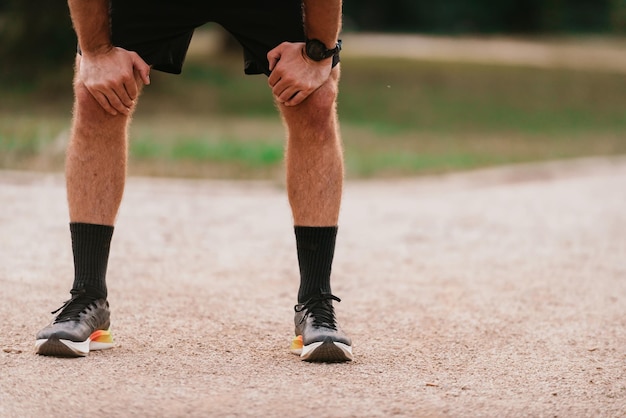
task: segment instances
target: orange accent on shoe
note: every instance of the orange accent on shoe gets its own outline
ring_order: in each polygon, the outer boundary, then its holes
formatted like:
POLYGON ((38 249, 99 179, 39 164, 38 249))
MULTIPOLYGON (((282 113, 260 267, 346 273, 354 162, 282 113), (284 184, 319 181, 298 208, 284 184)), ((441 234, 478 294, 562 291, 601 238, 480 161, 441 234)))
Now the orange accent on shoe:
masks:
POLYGON ((303 348, 303 344, 302 335, 297 335, 299 336, 294 337, 292 341, 290 349, 293 350, 299 350, 303 348))
POLYGON ((112 333, 108 330, 96 330, 91 334, 90 339, 90 340, 94 342, 107 343, 113 343, 112 333))

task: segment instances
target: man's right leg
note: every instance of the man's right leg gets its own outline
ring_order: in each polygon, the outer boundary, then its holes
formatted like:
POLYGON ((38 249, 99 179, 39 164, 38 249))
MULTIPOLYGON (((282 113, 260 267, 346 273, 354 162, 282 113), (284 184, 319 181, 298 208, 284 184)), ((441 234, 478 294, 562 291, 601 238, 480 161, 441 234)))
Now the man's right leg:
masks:
MULTIPOLYGON (((129 117, 122 115, 112 116, 105 112, 77 77, 74 82, 75 101, 72 130, 67 152, 66 167, 67 192, 75 273, 74 281, 71 292, 72 298, 62 307, 61 311, 51 324, 38 333, 36 346, 38 354, 61 356, 84 356, 91 350, 112 347, 112 340, 108 330, 110 323, 105 278, 113 227, 122 198, 126 174, 127 154, 127 132, 129 117)), ((77 75, 80 65, 80 55, 76 63, 77 75)))
MULTIPOLYGON (((77 222, 113 226, 122 198, 126 174, 127 148, 127 130, 129 117, 124 115, 110 116, 97 102, 80 80, 76 79, 74 83, 75 100, 72 131, 67 151, 66 168, 67 194, 71 222, 77 222)), ((77 59, 77 73, 80 65, 80 55, 77 59)))

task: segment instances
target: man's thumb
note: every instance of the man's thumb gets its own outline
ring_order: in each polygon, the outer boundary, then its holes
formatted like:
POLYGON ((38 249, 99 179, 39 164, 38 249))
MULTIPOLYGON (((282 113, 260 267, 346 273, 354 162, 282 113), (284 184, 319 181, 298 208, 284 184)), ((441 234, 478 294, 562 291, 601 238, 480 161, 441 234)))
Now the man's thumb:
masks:
POLYGON ((151 68, 140 56, 136 56, 133 61, 133 65, 138 72, 144 85, 150 85, 150 78, 149 76, 151 68))
POLYGON ((281 56, 280 45, 279 46, 269 51, 267 55, 268 60, 269 64, 269 70, 272 71, 280 59, 281 56))
POLYGON ((150 83, 150 67, 146 65, 145 68, 140 71, 140 74, 144 85, 149 85, 150 83))

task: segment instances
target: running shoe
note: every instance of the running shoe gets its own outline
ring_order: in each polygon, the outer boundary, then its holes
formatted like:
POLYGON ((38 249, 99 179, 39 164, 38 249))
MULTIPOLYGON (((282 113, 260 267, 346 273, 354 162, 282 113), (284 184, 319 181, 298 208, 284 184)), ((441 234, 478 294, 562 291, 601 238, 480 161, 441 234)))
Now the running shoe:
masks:
POLYGON ((332 300, 340 302, 339 298, 330 294, 321 294, 310 299, 304 303, 295 305, 294 309, 295 335, 290 348, 292 353, 300 355, 301 359, 310 362, 344 362, 353 360, 351 339, 337 326, 332 300))
POLYGON ((108 302, 103 298, 97 298, 87 295, 84 290, 71 290, 72 297, 53 313, 60 312, 52 322, 37 334, 35 346, 37 354, 60 357, 79 357, 86 356, 90 350, 101 350, 113 347, 113 341, 110 331, 110 312, 108 302))

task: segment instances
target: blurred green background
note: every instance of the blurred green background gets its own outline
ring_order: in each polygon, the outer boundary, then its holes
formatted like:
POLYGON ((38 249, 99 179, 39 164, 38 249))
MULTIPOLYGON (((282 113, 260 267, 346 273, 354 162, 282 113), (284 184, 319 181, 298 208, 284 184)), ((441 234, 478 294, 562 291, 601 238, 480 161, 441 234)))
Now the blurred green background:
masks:
MULTIPOLYGON (((626 0, 450 0, 428 1, 404 0, 344 2, 344 46, 339 109, 346 152, 347 175, 351 178, 393 177, 462 170, 504 164, 626 153, 626 29, 626 0)), ((217 26, 207 25, 194 40, 181 77, 152 72, 153 83, 144 91, 131 131, 131 174, 219 178, 276 178, 282 176, 283 130, 264 76, 243 76, 240 50, 217 26)), ((61 171, 71 115, 71 82, 75 39, 65 2, 0 0, 0 169, 61 171)))

